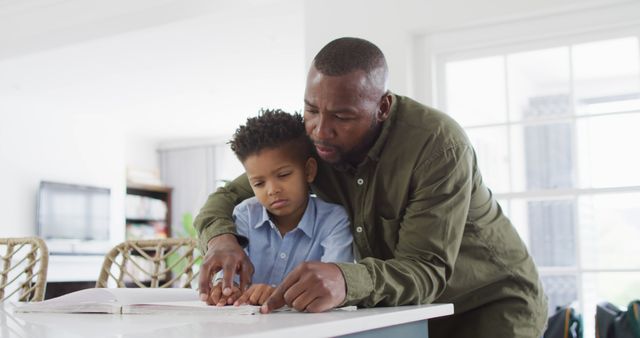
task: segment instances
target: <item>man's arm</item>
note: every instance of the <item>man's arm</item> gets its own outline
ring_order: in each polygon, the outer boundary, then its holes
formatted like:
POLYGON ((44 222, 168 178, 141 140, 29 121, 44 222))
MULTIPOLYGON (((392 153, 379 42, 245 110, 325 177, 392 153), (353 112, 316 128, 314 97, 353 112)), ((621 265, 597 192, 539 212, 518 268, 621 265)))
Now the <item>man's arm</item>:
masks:
POLYGON ((378 305, 390 306, 431 303, 443 292, 452 273, 459 251, 468 211, 473 182, 473 150, 467 146, 447 149, 438 156, 424 161, 414 170, 412 183, 414 187, 404 216, 399 222, 399 233, 393 259, 384 260, 370 257, 364 259, 355 264, 306 262, 300 265, 290 273, 263 306, 261 312, 268 313, 286 304, 300 311, 319 312, 341 305, 359 305, 368 307, 378 305))
MULTIPOLYGON (((211 305, 219 305, 217 306, 232 304, 242 295, 240 287, 240 275, 234 275, 233 282, 232 293, 228 295, 223 294, 222 290, 223 290, 222 282, 224 278, 224 271, 222 270, 216 272, 213 284, 213 288, 209 295, 208 303, 211 305)), ((233 219, 236 226, 237 235, 249 239, 249 211, 246 204, 240 204, 233 209, 233 219)), ((251 258, 248 244, 244 249, 247 256, 251 258)), ((219 238, 223 236, 232 236, 229 234, 222 234, 219 238)))
POLYGON ((223 294, 227 296, 231 295, 231 288, 234 274, 240 274, 240 286, 242 291, 248 284, 253 271, 253 267, 241 245, 247 245, 246 237, 237 236, 236 229, 233 221, 232 214, 234 207, 245 199, 254 195, 244 174, 234 180, 210 195, 195 220, 194 225, 198 232, 202 251, 206 253, 200 270, 199 285, 201 299, 210 302, 209 297, 211 289, 211 281, 216 272, 222 270, 224 275, 222 284, 223 294))
POLYGON ((441 155, 423 162, 415 170, 412 182, 414 186, 403 218, 399 221, 399 231, 393 259, 385 260, 370 257, 363 259, 356 264, 337 263, 343 273, 347 287, 347 293, 344 304, 351 305, 373 306, 378 305, 390 306, 431 303, 441 295, 452 274, 460 248, 468 212, 473 183, 473 149, 465 145, 447 149, 441 155))
MULTIPOLYGON (((242 174, 234 180, 219 188, 209 196, 205 204, 201 209, 194 221, 194 226, 198 232, 201 249, 206 253, 209 240, 221 234, 230 234, 237 235, 236 229, 232 215, 234 207, 244 200, 253 196, 253 192, 250 186, 246 175, 242 174)), ((238 240, 241 244, 246 245, 246 238, 238 237, 238 240)))

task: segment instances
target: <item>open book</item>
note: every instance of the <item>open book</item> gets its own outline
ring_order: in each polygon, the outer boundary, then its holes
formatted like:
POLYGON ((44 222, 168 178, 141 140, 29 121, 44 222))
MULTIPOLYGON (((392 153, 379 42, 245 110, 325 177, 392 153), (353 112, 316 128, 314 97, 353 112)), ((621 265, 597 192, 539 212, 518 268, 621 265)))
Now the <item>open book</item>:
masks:
POLYGON ((200 300, 197 291, 190 289, 166 288, 93 288, 78 291, 40 302, 20 303, 15 307, 15 312, 43 312, 66 313, 108 313, 137 314, 160 313, 191 312, 206 312, 222 314, 252 314, 259 313, 259 306, 244 305, 240 306, 226 306, 222 307, 210 306, 200 300))

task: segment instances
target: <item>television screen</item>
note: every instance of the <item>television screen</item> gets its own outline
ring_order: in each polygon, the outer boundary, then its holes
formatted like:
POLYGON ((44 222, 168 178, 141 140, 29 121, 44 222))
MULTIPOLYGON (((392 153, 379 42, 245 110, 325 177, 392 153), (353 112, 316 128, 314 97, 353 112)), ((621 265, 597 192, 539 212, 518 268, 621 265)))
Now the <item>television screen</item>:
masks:
POLYGON ((38 235, 46 240, 50 244, 54 244, 53 251, 58 251, 55 245, 65 241, 69 244, 62 251, 77 253, 72 244, 84 242, 109 242, 110 216, 110 189, 89 186, 68 184, 42 181, 40 185, 37 201, 37 213, 38 235), (57 243, 51 242, 60 241, 57 243))

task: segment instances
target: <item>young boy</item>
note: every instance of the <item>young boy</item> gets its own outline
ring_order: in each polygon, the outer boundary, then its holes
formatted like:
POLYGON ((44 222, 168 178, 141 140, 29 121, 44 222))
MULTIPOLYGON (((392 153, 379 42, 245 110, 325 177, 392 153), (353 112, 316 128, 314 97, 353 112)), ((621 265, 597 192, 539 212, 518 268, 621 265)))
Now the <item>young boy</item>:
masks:
POLYGON ((246 125, 238 128, 230 142, 231 148, 242 163, 255 196, 236 206, 232 214, 239 234, 248 238, 249 244, 245 249, 255 269, 251 285, 243 295, 236 286, 227 298, 221 292, 221 283, 217 283, 212 289, 208 303, 217 305, 250 303, 256 305, 263 304, 283 278, 303 261, 353 262, 352 237, 346 212, 341 206, 328 203, 310 195, 309 184, 314 180, 317 169, 316 159, 312 155, 313 147, 306 135, 301 115, 297 114, 292 115, 280 110, 262 110, 258 117, 248 118, 246 125))

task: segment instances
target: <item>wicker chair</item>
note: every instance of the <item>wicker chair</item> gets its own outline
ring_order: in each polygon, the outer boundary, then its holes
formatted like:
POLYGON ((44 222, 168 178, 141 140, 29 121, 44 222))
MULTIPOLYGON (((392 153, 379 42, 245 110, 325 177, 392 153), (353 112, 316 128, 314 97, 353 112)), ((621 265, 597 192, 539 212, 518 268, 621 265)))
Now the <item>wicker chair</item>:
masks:
POLYGON ((190 288, 193 280, 197 274, 193 270, 193 266, 199 258, 196 251, 197 240, 188 238, 171 238, 167 239, 141 240, 126 241, 114 247, 105 257, 96 286, 100 288, 110 287, 109 281, 116 282, 112 284, 120 288, 133 287, 148 288, 182 287, 190 288))
POLYGON ((19 301, 43 301, 46 287, 46 279, 48 263, 48 250, 46 244, 42 239, 35 237, 25 237, 23 238, 0 238, 0 257, 2 260, 2 264, 0 272, 0 302, 11 299, 17 299, 19 301))

